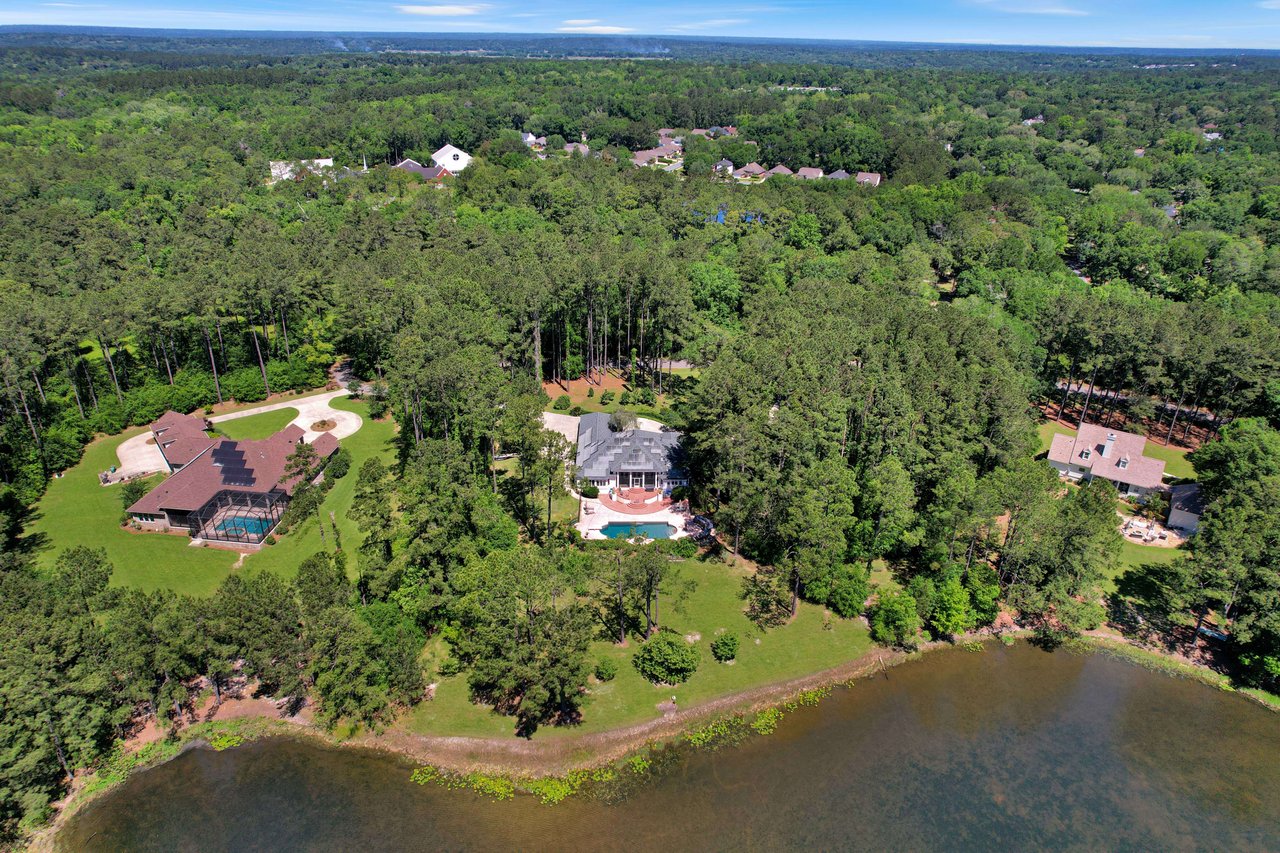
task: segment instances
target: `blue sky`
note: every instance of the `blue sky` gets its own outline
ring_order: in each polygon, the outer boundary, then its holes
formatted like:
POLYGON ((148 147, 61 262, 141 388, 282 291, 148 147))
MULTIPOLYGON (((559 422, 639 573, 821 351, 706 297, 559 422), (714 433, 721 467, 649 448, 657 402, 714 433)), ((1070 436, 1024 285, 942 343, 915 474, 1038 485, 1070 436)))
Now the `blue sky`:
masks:
POLYGON ((367 0, 1 0, 0 24, 45 24, 234 29, 439 32, 543 32, 780 37, 1050 45, 1280 48, 1280 0, 705 0, 701 2, 605 4, 580 0, 406 0, 402 3, 367 0))

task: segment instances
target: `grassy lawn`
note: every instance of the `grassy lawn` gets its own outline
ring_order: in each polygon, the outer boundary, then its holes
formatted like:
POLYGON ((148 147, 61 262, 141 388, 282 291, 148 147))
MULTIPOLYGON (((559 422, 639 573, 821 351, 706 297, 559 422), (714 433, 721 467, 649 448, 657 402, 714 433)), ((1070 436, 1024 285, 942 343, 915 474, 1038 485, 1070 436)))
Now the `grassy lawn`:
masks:
MULTIPOLYGON (((619 673, 612 682, 590 685, 591 695, 583 710, 583 725, 562 729, 543 727, 534 738, 556 737, 574 733, 603 731, 661 716, 656 705, 676 694, 681 705, 692 705, 745 689, 826 669, 859 656, 872 644, 861 621, 831 618, 830 629, 824 627, 823 608, 802 603, 797 618, 787 626, 761 633, 746 619, 739 593, 742 570, 719 562, 685 561, 682 576, 696 580, 698 585, 680 612, 672 612, 669 604, 661 605, 665 626, 684 634, 701 633, 698 645, 703 660, 691 680, 678 687, 654 686, 642 678, 630 662, 640 643, 633 637, 624 649, 604 639, 594 643, 588 661, 607 656, 619 662, 619 673), (741 641, 738 660, 734 665, 718 664, 710 654, 709 644, 720 628, 737 633, 741 641)), ((465 675, 439 679, 435 700, 418 705, 403 724, 412 731, 427 734, 498 736, 513 734, 514 720, 470 703, 465 675)), ((428 647, 429 665, 434 669, 447 653, 438 637, 428 647)))
POLYGON ((1163 564, 1171 562, 1184 552, 1174 548, 1145 545, 1125 539, 1122 545, 1119 562, 1114 572, 1104 580, 1102 585, 1104 594, 1114 593, 1116 586, 1116 579, 1132 568, 1149 563, 1163 564))
POLYGON ((145 430, 133 429, 121 435, 96 440, 87 447, 82 461, 61 478, 53 480, 37 508, 37 518, 29 528, 28 537, 39 537, 42 542, 38 556, 38 565, 49 568, 62 550, 79 545, 104 548, 115 569, 111 582, 117 586, 132 586, 148 589, 166 588, 197 595, 208 595, 230 570, 238 555, 232 552, 190 547, 186 535, 130 533, 119 525, 123 509, 120 485, 100 486, 97 473, 118 462, 115 450, 122 441, 145 430))
MULTIPOLYGON (((1144 450, 1144 455, 1165 461, 1165 471, 1168 476, 1183 479, 1195 479, 1195 470, 1187 458, 1188 452, 1182 449, 1162 445, 1148 440, 1144 450)), ((1075 435, 1077 430, 1055 421, 1048 421, 1038 425, 1037 429, 1040 440, 1040 453, 1047 453, 1055 434, 1075 435)))
MULTIPOLYGON (((40 504, 28 537, 40 537, 39 565, 49 568, 62 550, 78 545, 104 548, 114 566, 113 585, 138 587, 149 590, 163 588, 194 595, 209 595, 231 570, 240 555, 236 552, 211 548, 192 548, 186 535, 129 532, 118 524, 123 510, 119 486, 99 486, 96 473, 117 462, 116 449, 123 440, 143 431, 135 429, 120 435, 98 440, 89 445, 80 464, 52 482, 40 504)), ((333 407, 360 413, 366 419, 360 431, 342 442, 353 454, 352 473, 337 483, 326 498, 324 513, 334 510, 345 549, 353 550, 358 541, 358 530, 345 516, 353 494, 358 467, 375 452, 392 457, 389 441, 394 431, 393 423, 369 421, 365 402, 336 399, 333 407)), ((301 560, 321 549, 318 520, 308 520, 278 542, 245 559, 245 571, 273 571, 291 577, 301 560)), ((325 543, 332 545, 331 533, 325 543)))
POLYGON ((255 440, 267 438, 282 429, 298 415, 298 410, 293 408, 285 408, 214 424, 217 430, 230 439, 239 440, 255 440))
POLYGON ((305 558, 321 551, 334 549, 333 524, 337 525, 343 551, 350 555, 347 561, 348 573, 354 578, 356 569, 354 553, 362 540, 362 535, 354 521, 346 517, 353 498, 360 465, 376 454, 389 464, 394 460, 394 450, 391 444, 395 429, 393 420, 373 421, 368 416, 366 402, 337 397, 332 404, 334 408, 359 413, 364 420, 363 425, 356 434, 340 442, 352 455, 351 469, 347 476, 336 482, 326 497, 321 509, 324 525, 324 537, 322 542, 320 519, 313 517, 298 524, 277 542, 248 557, 243 568, 247 572, 270 571, 287 578, 295 574, 298 566, 305 558))

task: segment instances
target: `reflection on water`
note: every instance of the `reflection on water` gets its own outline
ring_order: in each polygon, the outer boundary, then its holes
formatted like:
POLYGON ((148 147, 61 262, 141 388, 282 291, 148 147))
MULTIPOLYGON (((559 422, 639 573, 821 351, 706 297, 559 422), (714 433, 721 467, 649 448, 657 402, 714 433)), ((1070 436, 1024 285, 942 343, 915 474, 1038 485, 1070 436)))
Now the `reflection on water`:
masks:
POLYGON ((1182 849, 1280 849, 1280 717, 1237 697, 1191 682, 1172 679, 1105 657, 1047 653, 1021 645, 975 653, 957 650, 933 654, 788 716, 775 735, 716 753, 685 755, 662 777, 617 806, 583 798, 548 807, 529 796, 498 804, 471 793, 410 784, 407 764, 387 756, 274 739, 221 753, 198 749, 132 779, 76 816, 58 839, 61 850, 297 850, 769 850, 798 848, 883 850, 1182 849))

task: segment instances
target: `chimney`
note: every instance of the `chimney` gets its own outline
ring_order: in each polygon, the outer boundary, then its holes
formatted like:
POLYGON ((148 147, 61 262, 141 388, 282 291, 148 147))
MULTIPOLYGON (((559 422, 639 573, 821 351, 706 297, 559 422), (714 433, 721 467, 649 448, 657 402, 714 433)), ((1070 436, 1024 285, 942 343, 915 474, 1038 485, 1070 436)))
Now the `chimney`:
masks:
POLYGON ((1110 458, 1113 447, 1116 441, 1116 437, 1115 433, 1109 433, 1104 444, 1102 451, 1102 456, 1105 458, 1110 458))

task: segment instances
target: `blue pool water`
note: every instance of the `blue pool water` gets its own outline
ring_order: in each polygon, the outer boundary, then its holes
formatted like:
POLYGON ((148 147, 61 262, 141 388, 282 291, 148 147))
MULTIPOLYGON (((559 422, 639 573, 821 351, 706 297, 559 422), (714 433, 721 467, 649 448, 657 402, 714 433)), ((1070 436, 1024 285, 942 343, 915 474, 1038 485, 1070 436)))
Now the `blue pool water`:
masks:
POLYGON ((261 537, 271 528, 271 522, 267 519, 252 517, 236 517, 232 516, 219 521, 215 526, 217 531, 234 536, 242 536, 247 535, 261 537))
POLYGON ((600 530, 606 538, 632 538, 638 536, 654 539, 668 539, 673 537, 675 533, 675 528, 668 524, 657 522, 646 523, 610 522, 600 530))

